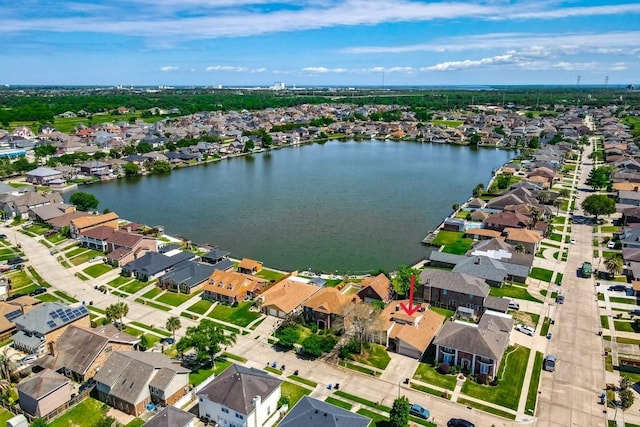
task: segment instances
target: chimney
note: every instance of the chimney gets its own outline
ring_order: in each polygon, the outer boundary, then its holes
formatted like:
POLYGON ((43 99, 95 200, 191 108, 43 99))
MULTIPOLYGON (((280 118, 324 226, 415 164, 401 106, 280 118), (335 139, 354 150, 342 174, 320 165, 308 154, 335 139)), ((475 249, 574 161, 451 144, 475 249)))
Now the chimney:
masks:
POLYGON ((480 257, 478 257, 475 262, 474 264, 479 265, 480 265, 481 261, 480 257))
POLYGON ((400 308, 400 305, 396 304, 395 309, 396 312, 398 312, 400 308))
POLYGON ((257 395, 252 399, 252 402, 253 406, 257 408, 261 403, 261 396, 257 395))

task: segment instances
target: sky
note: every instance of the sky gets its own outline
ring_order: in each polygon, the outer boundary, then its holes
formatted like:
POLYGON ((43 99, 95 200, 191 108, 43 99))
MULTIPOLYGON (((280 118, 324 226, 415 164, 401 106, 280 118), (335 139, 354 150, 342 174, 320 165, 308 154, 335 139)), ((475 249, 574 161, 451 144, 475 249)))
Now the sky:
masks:
POLYGON ((640 64, 640 3, 615 0, 478 0, 427 1, 423 0, 61 0, 0 0, 0 85, 62 85, 269 86, 282 81, 288 87, 323 86, 506 85, 531 84, 591 85, 639 83, 640 64))

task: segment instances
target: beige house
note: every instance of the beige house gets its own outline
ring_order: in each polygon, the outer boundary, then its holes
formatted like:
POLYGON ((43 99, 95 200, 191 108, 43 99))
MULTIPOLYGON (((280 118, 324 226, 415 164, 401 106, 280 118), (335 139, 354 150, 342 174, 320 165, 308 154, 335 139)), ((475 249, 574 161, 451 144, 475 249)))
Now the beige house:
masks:
POLYGON ((70 234, 72 238, 76 239, 80 237, 83 232, 101 226, 105 226, 118 230, 118 221, 119 217, 115 212, 110 212, 106 214, 84 216, 71 220, 70 225, 70 234))
POLYGON ((255 274, 261 271, 263 267, 263 263, 261 262, 246 258, 243 258, 237 267, 237 271, 241 273, 250 274, 255 274))
POLYGON ((301 314, 303 304, 313 295, 321 289, 317 286, 310 284, 308 280, 300 278, 296 276, 291 276, 282 280, 268 289, 257 298, 263 313, 280 318, 301 314))
POLYGON ((20 407, 26 412, 36 417, 44 417, 67 403, 71 398, 73 388, 69 379, 62 375, 49 369, 45 369, 35 375, 26 378, 20 382, 17 386, 20 407))
POLYGON ((214 301, 219 301, 231 304, 237 302, 241 301, 246 298, 248 294, 252 294, 257 291, 261 291, 268 283, 268 280, 233 271, 215 270, 210 276, 207 282, 204 282, 202 298, 214 301))

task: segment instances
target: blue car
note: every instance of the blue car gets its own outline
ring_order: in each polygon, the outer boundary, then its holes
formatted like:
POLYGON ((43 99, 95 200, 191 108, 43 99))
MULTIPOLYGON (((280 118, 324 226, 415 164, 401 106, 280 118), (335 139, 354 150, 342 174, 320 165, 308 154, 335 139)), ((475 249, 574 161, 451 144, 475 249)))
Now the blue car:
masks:
POLYGON ((430 412, 426 409, 420 405, 416 404, 411 404, 410 409, 410 415, 425 419, 428 419, 430 415, 430 412))

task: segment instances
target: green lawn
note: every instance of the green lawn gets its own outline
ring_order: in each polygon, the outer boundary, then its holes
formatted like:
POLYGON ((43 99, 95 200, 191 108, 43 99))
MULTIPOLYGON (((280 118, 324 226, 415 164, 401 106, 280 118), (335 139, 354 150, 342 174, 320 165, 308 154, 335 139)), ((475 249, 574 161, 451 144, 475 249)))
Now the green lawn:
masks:
POLYGON ((159 288, 155 287, 142 295, 143 298, 152 299, 156 297, 158 295, 163 292, 163 290, 159 288))
POLYGON ((93 278, 96 278, 112 270, 113 269, 110 265, 103 263, 100 263, 89 266, 82 271, 93 278))
POLYGON ((450 390, 454 390, 456 383, 456 375, 447 375, 441 374, 435 370, 432 366, 426 363, 420 363, 416 371, 413 376, 413 379, 419 380, 423 382, 444 388, 450 390))
POLYGON ((46 233, 52 229, 50 226, 46 226, 41 224, 33 224, 27 228, 27 230, 38 235, 42 235, 46 233))
POLYGON ((537 267, 533 267, 530 272, 529 277, 547 282, 550 282, 553 274, 553 271, 542 268, 537 267))
POLYGON ((546 336, 548 333, 550 327, 551 321, 552 320, 548 317, 545 317, 540 332, 540 336, 546 336))
POLYGON ((442 315, 445 316, 445 321, 451 317, 455 312, 453 310, 449 310, 444 308, 436 307, 429 307, 429 310, 442 315))
POLYGON ((444 231, 440 230, 432 242, 433 245, 438 246, 447 245, 452 244, 462 239, 464 234, 463 232, 444 231))
POLYGON ((457 401, 459 404, 475 408, 479 410, 493 414, 508 419, 515 420, 516 416, 513 414, 494 408, 491 406, 482 404, 468 399, 460 398, 457 401))
POLYGON ((217 359, 215 369, 209 364, 204 366, 199 369, 194 369, 189 375, 189 383, 194 386, 195 386, 201 383, 206 379, 213 374, 218 375, 230 366, 231 366, 231 362, 227 361, 223 359, 217 359))
MULTIPOLYGON (((3 408, 0 408, 0 425, 2 426, 6 426, 6 422, 10 419, 14 417, 15 415, 9 411, 3 408)), ((346 408, 349 409, 351 408, 346 408)))
POLYGON ((500 288, 494 287, 490 287, 490 295, 497 297, 507 297, 519 299, 527 300, 535 302, 543 302, 529 294, 527 288, 515 285, 505 285, 500 288))
POLYGON ((311 390, 307 388, 293 383, 288 381, 283 381, 281 388, 281 396, 288 396, 290 401, 289 406, 291 408, 304 396, 310 394, 311 390))
POLYGON ((347 402, 328 396, 325 400, 325 402, 333 405, 350 411, 353 405, 347 402))
POLYGON ((9 280, 10 278, 12 290, 16 291, 17 290, 23 287, 31 285, 33 282, 29 276, 27 275, 25 271, 15 271, 5 275, 9 280))
POLYGON ((150 282, 143 282, 136 279, 133 280, 133 281, 119 288, 121 291, 126 292, 130 294, 133 294, 137 292, 150 285, 152 283, 150 282))
POLYGON ((640 332, 640 328, 637 327, 635 322, 622 321, 614 320, 614 327, 616 331, 629 332, 640 332))
POLYGON ((202 299, 201 300, 197 302, 188 308, 187 311, 189 311, 200 314, 204 314, 210 307, 214 303, 208 300, 202 299))
POLYGON ((53 293, 54 294, 64 300, 71 303, 75 303, 79 302, 78 300, 70 296, 62 291, 56 290, 54 290, 53 293))
POLYGON ((56 298, 55 296, 50 294, 45 293, 34 297, 37 299, 43 302, 60 302, 60 299, 56 298))
POLYGON ((292 379, 299 382, 314 388, 317 386, 317 383, 313 381, 307 379, 296 375, 290 375, 286 378, 292 379))
POLYGON ((253 311, 249 311, 253 303, 248 301, 246 302, 240 302, 235 308, 228 305, 219 304, 209 313, 209 317, 234 324, 243 327, 245 327, 253 321, 261 316, 260 312, 253 311))
POLYGON ((462 390, 463 394, 515 410, 517 410, 518 402, 520 396, 530 350, 528 348, 520 346, 509 347, 505 353, 499 371, 498 377, 503 379, 495 386, 487 386, 479 384, 469 380, 465 381, 462 390))
POLYGON ((87 426, 91 426, 95 425, 105 417, 103 408, 104 404, 96 399, 88 398, 49 424, 47 425, 50 427, 66 427, 87 426))
POLYGON ((357 354, 352 354, 351 358, 355 361, 383 370, 385 370, 391 359, 384 347, 378 344, 371 344, 364 346, 363 355, 357 354))
POLYGON ((619 232, 620 228, 617 226, 601 226, 600 229, 601 232, 606 233, 612 233, 619 232))
POLYGON ((544 356, 542 352, 536 352, 533 369, 526 402, 526 413, 533 416, 535 408, 538 394, 538 387, 543 364, 544 356))
POLYGON ((134 280, 130 277, 126 277, 120 276, 108 282, 107 284, 113 287, 119 287, 132 280, 134 280))
POLYGON ((86 251, 88 249, 87 248, 80 246, 74 246, 66 251, 65 250, 65 255, 67 258, 71 258, 80 254, 86 251))
POLYGON ((609 297, 610 302, 615 303, 631 304, 636 305, 637 301, 636 298, 615 297, 609 297))
POLYGON ((432 120, 431 123, 436 126, 444 126, 451 127, 455 128, 463 124, 465 122, 458 120, 432 120))
POLYGON ((46 239, 47 240, 52 243, 55 244, 57 244, 67 239, 67 237, 66 236, 59 233, 57 233, 50 236, 47 236, 46 239))
POLYGON ((255 275, 255 276, 260 277, 266 279, 270 281, 277 281, 286 275, 283 273, 272 270, 266 269, 263 268, 260 272, 255 275))
POLYGON ((156 301, 170 305, 176 307, 180 305, 199 294, 199 292, 194 293, 190 294, 186 294, 174 292, 167 291, 156 299, 156 301))
POLYGON ((72 264, 76 266, 84 263, 95 257, 104 255, 105 254, 101 252, 96 250, 89 250, 87 251, 68 260, 72 263, 72 264))

